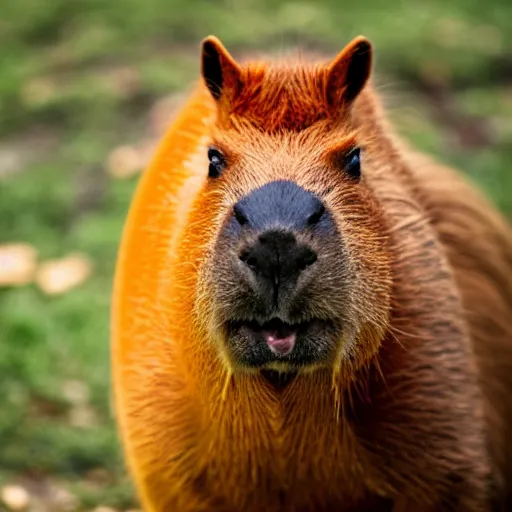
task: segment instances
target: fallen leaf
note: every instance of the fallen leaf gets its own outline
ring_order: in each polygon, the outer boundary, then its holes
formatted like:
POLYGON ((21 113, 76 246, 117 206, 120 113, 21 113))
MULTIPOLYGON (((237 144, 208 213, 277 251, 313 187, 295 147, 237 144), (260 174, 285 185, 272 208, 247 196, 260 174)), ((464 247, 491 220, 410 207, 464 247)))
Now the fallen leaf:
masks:
POLYGON ((1 488, 0 495, 1 499, 6 506, 11 510, 17 511, 26 509, 30 502, 30 497, 27 491, 22 487, 18 485, 8 485, 1 488))
POLYGON ((27 284, 33 280, 36 267, 37 250, 30 245, 14 243, 0 246, 0 286, 19 286, 27 284))
POLYGON ((62 390, 64 396, 71 404, 76 405, 81 405, 89 403, 90 393, 89 388, 87 384, 81 381, 75 380, 68 380, 63 383, 62 390))
POLYGON ((44 476, 40 473, 36 471, 33 475, 25 475, 19 483, 30 494, 30 504, 28 510, 30 512, 71 512, 81 510, 78 498, 64 487, 64 483, 60 482, 55 482, 53 477, 44 476))
POLYGON ((54 504, 59 510, 72 512, 71 511, 77 510, 79 504, 79 500, 76 496, 66 489, 62 487, 54 487, 52 494, 52 500, 54 504))
POLYGON ((50 295, 56 295, 64 293, 83 283, 90 275, 92 270, 92 263, 86 256, 76 253, 61 259, 49 260, 41 264, 37 270, 36 279, 36 283, 45 294, 50 295))

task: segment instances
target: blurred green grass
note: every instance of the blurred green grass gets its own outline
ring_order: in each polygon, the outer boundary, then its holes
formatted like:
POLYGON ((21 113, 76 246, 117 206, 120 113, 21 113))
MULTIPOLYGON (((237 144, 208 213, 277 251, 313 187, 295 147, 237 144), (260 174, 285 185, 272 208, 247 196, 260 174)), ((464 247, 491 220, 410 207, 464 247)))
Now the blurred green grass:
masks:
POLYGON ((116 145, 139 142, 147 130, 147 113, 157 98, 184 90, 197 73, 199 40, 210 33, 217 34, 236 56, 253 50, 280 52, 295 46, 334 53, 360 32, 375 43, 379 87, 389 103, 392 117, 403 134, 416 145, 461 168, 477 181, 507 214, 512 213, 512 49, 512 2, 495 0, 484 3, 475 0, 367 2, 329 0, 305 2, 258 0, 162 0, 105 2, 101 0, 3 0, 0 24, 0 242, 20 241, 35 245, 42 258, 58 257, 77 250, 88 254, 94 262, 94 276, 80 287, 60 297, 49 298, 34 286, 0 289, 0 483, 19 478, 53 478, 78 496, 83 509, 102 502, 123 509, 134 503, 124 471, 110 409, 108 327, 111 284, 117 246, 136 179, 112 180, 104 172, 107 155, 116 145), (75 407, 64 392, 70 380, 84 383, 90 394, 88 405, 95 415, 88 425, 76 426, 70 418, 75 407), (89 476, 100 467, 107 470, 109 478, 98 485, 89 476))

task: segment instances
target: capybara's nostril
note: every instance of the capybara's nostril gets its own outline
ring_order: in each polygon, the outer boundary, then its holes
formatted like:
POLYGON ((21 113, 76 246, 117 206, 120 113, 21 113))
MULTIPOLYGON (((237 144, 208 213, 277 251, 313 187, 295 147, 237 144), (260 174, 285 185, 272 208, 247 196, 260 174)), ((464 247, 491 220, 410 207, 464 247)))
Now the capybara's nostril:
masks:
POLYGON ((246 215, 243 210, 243 207, 238 203, 234 206, 233 211, 233 213, 235 218, 241 226, 245 225, 248 223, 248 219, 246 215))
POLYGON ((317 255, 315 251, 308 247, 304 247, 298 252, 297 259, 297 266, 300 271, 305 270, 309 266, 310 266, 317 261, 317 255))
POLYGON ((257 270, 258 266, 258 259, 256 255, 249 249, 242 251, 239 256, 239 259, 243 262, 253 270, 257 270))
POLYGON ((311 206, 313 207, 313 211, 309 216, 307 220, 307 224, 310 226, 314 225, 318 223, 322 217, 325 211, 325 207, 324 205, 319 199, 315 198, 315 203, 311 206))

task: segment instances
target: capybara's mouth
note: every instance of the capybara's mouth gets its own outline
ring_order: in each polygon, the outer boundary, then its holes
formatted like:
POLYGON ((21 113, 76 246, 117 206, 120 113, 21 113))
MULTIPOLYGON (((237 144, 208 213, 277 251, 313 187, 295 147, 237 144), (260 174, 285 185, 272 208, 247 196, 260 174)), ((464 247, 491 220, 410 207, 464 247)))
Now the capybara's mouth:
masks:
POLYGON ((227 325, 228 341, 231 347, 232 354, 244 365, 255 367, 262 367, 297 368, 314 364, 325 358, 331 351, 335 338, 334 334, 336 330, 333 323, 329 320, 313 319, 298 323, 287 323, 277 317, 264 322, 250 321, 229 321, 227 325))
POLYGON ((274 318, 262 324, 255 322, 241 322, 240 329, 245 330, 249 336, 263 340, 271 351, 277 356, 285 356, 291 353, 295 347, 298 333, 307 330, 309 322, 298 324, 288 324, 277 318, 274 318))

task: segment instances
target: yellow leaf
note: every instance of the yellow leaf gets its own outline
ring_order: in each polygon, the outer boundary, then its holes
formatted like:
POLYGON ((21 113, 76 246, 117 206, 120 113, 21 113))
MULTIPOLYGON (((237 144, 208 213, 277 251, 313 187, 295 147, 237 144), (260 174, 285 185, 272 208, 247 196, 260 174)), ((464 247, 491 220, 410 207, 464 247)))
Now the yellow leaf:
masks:
POLYGON ((40 289, 48 295, 56 295, 65 293, 81 284, 90 276, 92 269, 92 265, 90 260, 86 256, 75 253, 61 259, 49 260, 41 264, 37 271, 36 278, 36 282, 40 289))
POLYGON ((30 502, 30 497, 27 491, 22 487, 18 485, 7 485, 2 488, 0 492, 0 497, 3 502, 10 510, 17 511, 23 510, 27 508, 30 502))
POLYGON ((62 388, 62 392, 65 398, 72 404, 77 405, 81 405, 89 403, 90 393, 88 385, 84 382, 76 380, 68 380, 63 383, 62 388))
POLYGON ((26 244, 14 244, 0 245, 0 286, 20 286, 28 283, 32 281, 36 267, 37 252, 35 248, 26 244))

